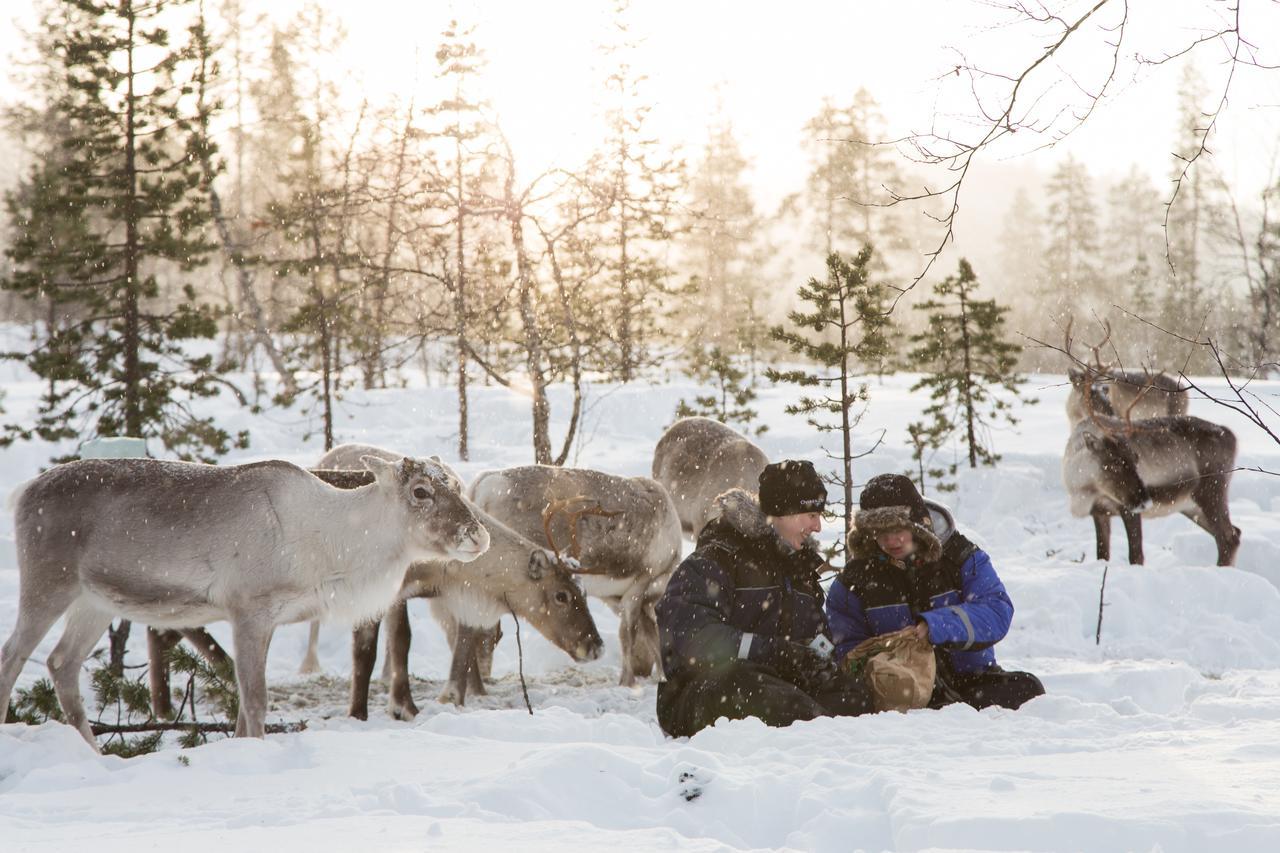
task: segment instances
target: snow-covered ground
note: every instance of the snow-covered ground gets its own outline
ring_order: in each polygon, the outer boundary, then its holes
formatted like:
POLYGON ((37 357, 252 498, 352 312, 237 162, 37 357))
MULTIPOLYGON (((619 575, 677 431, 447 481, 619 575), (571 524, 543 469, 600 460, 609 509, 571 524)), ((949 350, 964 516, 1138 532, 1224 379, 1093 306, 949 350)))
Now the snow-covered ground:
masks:
MULTIPOLYGON (((1280 478, 1242 471, 1233 481, 1231 511, 1245 535, 1236 569, 1216 568, 1211 538, 1180 517, 1146 524, 1146 567, 1110 566, 1100 644, 1095 644, 1103 564, 1094 560, 1092 522, 1068 517, 1058 466, 1066 431, 1061 378, 1045 375, 1026 383, 1040 403, 1022 408, 1019 428, 996 436, 1004 458, 997 469, 962 473, 959 492, 946 496, 965 530, 991 553, 1017 608, 1011 633, 996 649, 1003 665, 1039 673, 1049 693, 1016 712, 965 708, 812 721, 775 731, 753 721, 724 722, 687 740, 666 740, 654 720, 655 687, 618 688, 617 619, 601 605, 592 608, 608 645, 604 659, 580 666, 524 626, 524 668, 535 713, 526 713, 516 674, 515 625, 505 624, 491 692, 458 709, 434 702, 448 667, 445 641, 421 602, 412 605, 414 691, 423 712, 413 724, 389 720, 377 693, 369 723, 345 718, 350 633, 336 624, 321 632, 322 676, 299 677, 307 627, 291 625, 277 632, 269 662, 273 721, 307 720, 307 731, 257 741, 228 739, 128 760, 98 756, 62 724, 0 726, 0 846, 1 850, 379 850, 546 849, 1053 850, 1280 851, 1280 489, 1280 478)), ((696 388, 674 380, 668 384, 593 387, 576 464, 627 475, 648 474, 653 446, 679 400, 696 388)), ((337 428, 339 437, 454 461, 455 395, 417 382, 407 389, 348 393, 337 428)), ((472 398, 472 462, 457 465, 462 474, 531 461, 527 400, 502 388, 476 388, 472 398)), ((225 400, 214 404, 224 426, 251 429, 253 446, 227 463, 274 457, 311 465, 322 454, 313 424, 290 410, 252 414, 225 400)), ((925 403, 908 392, 911 376, 874 381, 864 441, 888 428, 884 445, 859 465, 861 476, 908 467, 904 426, 925 403)), ((759 441, 772 458, 803 456, 825 465, 819 439, 802 420, 782 413, 794 390, 769 387, 757 407, 770 429, 759 441)), ((1224 409, 1193 399, 1192 412, 1236 429, 1242 465, 1280 470, 1280 446, 1224 409)), ((0 515, 0 637, 8 636, 16 617, 18 585, 11 514, 0 515)), ((46 463, 55 448, 35 443, 0 450, 0 498, 46 463)), ((5 422, 30 413, 40 387, 11 365, 3 367, 5 422)), ((59 635, 55 626, 23 671, 20 687, 45 675, 43 661, 59 635)), ((567 410, 564 389, 555 389, 554 412, 567 410)))

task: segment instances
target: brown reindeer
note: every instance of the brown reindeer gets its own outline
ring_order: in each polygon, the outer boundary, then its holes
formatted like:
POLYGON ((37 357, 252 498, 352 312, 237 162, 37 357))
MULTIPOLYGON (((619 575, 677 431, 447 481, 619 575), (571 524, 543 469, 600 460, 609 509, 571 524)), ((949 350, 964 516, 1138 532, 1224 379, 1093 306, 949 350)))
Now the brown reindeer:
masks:
POLYGON ((681 418, 665 431, 656 445, 652 467, 652 478, 667 489, 674 503, 683 531, 694 540, 713 514, 715 498, 735 487, 756 493, 760 474, 769 459, 758 446, 723 423, 704 417, 681 418))
POLYGON ((1063 479, 1070 498, 1071 512, 1078 517, 1089 515, 1094 519, 1098 560, 1110 559, 1110 518, 1119 515, 1126 530, 1130 563, 1143 564, 1142 516, 1157 517, 1180 512, 1214 537, 1220 565, 1232 565, 1240 542, 1240 530, 1229 521, 1228 486, 1235 466, 1236 438, 1228 428, 1185 414, 1134 420, 1131 409, 1119 411, 1096 391, 1101 368, 1098 352, 1110 337, 1109 325, 1102 343, 1093 346, 1093 364, 1081 362, 1072 357, 1069 325, 1063 350, 1082 368, 1069 373, 1073 387, 1066 407, 1073 426, 1063 457, 1063 479))
POLYGON ((599 597, 621 616, 619 632, 623 658, 621 684, 631 687, 637 678, 647 677, 660 662, 654 608, 681 556, 681 528, 673 502, 661 485, 646 477, 625 478, 587 469, 534 465, 480 473, 472 482, 469 493, 477 506, 531 539, 549 535, 553 542, 568 543, 578 540, 579 575, 586 593, 599 597), (567 502, 575 502, 577 509, 596 507, 598 511, 566 512, 567 502), (560 511, 548 512, 548 506, 559 506, 560 511))

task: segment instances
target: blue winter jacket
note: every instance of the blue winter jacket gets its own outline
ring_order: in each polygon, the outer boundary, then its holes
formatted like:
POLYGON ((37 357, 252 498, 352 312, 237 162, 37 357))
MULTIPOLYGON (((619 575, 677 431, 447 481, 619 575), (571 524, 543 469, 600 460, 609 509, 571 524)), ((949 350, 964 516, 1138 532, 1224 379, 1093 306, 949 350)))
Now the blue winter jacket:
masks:
POLYGON ((866 639, 910 626, 922 618, 928 625, 930 642, 941 649, 953 672, 960 674, 980 672, 997 664, 992 646, 1006 635, 1012 621, 1013 605, 987 554, 956 531, 949 512, 939 504, 927 501, 941 548, 941 558, 927 564, 910 558, 905 566, 893 563, 868 537, 862 537, 850 560, 828 591, 826 611, 839 658, 866 639))

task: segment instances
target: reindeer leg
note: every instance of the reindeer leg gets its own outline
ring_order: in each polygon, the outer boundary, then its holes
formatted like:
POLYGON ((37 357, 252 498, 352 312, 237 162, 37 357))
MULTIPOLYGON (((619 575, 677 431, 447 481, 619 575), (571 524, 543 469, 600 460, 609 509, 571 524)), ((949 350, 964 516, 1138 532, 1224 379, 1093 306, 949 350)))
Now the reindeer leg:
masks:
POLYGON ((412 721, 420 712, 412 697, 408 669, 408 657, 412 636, 407 610, 407 601, 401 600, 390 608, 384 618, 387 628, 387 659, 390 672, 389 701, 389 712, 394 719, 412 721))
POLYGON ((111 624, 111 614, 97 609, 82 597, 70 606, 65 617, 66 627, 61 638, 47 659, 52 681, 67 723, 78 730, 87 742, 98 748, 89 724, 80 690, 79 680, 81 667, 95 645, 111 624))
POLYGON ((456 642, 454 646, 448 683, 438 700, 443 703, 451 703, 461 706, 465 705, 468 672, 474 652, 475 631, 468 626, 458 623, 456 627, 456 642))
POLYGON ((1183 513, 1213 536, 1218 553, 1218 566, 1233 565, 1240 542, 1241 534, 1239 528, 1233 525, 1230 520, 1227 498, 1227 482, 1224 477, 1206 477, 1191 494, 1197 508, 1183 513))
MULTIPOLYGON (((20 586, 17 620, 9 637, 0 650, 0 724, 6 720, 13 687, 24 665, 33 651, 58 618, 75 602, 77 595, 76 583, 66 579, 74 573, 52 573, 58 584, 36 595, 33 584, 20 586)), ((96 742, 90 740, 96 750, 96 742)))
POLYGON ((299 674, 312 674, 320 671, 320 666, 318 658, 318 648, 320 624, 319 620, 312 620, 309 629, 308 642, 304 658, 299 667, 299 674))
POLYGON ((1144 565, 1144 558, 1142 536, 1142 520, 1140 514, 1132 511, 1121 511, 1120 516, 1124 526, 1128 542, 1128 556, 1130 565, 1144 565))
POLYGON ((167 654, 182 639, 182 634, 175 630, 163 630, 147 627, 148 675, 152 715, 158 719, 169 720, 174 716, 171 693, 170 672, 167 654))
POLYGON ((267 706, 266 662, 274 627, 264 615, 256 619, 249 616, 241 616, 232 620, 232 634, 236 657, 235 663, 236 677, 240 703, 236 724, 236 737, 265 737, 265 718, 267 706))
POLYGON ((1106 561, 1110 559, 1110 544, 1111 536, 1109 515, 1095 509, 1092 515, 1095 527, 1097 560, 1106 561))
POLYGON ((484 684, 484 675, 492 672, 492 667, 494 647, 500 634, 500 629, 496 626, 492 629, 477 629, 468 668, 468 691, 475 695, 487 695, 487 690, 484 684))
POLYGON ((381 623, 376 619, 356 626, 353 630, 352 639, 352 670, 350 690, 349 716, 362 720, 368 720, 368 700, 370 681, 377 654, 377 641, 381 623))

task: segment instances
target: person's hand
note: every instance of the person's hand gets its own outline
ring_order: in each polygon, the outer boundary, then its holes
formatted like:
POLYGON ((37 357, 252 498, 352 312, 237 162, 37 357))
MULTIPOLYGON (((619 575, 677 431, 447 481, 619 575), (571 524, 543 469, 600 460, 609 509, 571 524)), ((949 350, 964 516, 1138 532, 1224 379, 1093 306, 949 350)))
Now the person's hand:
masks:
POLYGON ((774 651, 770 656, 769 663, 782 673, 791 673, 806 683, 815 686, 827 683, 836 673, 838 669, 835 661, 830 654, 825 655, 809 645, 779 639, 774 651))

